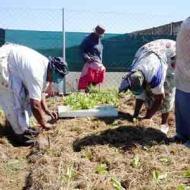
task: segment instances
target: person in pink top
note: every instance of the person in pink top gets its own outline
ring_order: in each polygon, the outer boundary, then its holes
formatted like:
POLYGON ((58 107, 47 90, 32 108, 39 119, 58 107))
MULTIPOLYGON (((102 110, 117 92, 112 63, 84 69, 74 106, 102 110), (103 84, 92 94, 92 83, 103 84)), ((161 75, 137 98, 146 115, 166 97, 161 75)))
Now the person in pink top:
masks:
POLYGON ((102 27, 98 25, 97 27, 96 25, 95 31, 88 36, 84 39, 81 45, 81 52, 84 63, 85 63, 82 70, 78 85, 78 89, 88 91, 88 87, 91 85, 96 85, 104 81, 105 73, 106 70, 103 64, 102 65, 102 60, 103 46, 101 42, 101 38, 103 35, 105 31, 106 30, 102 27))

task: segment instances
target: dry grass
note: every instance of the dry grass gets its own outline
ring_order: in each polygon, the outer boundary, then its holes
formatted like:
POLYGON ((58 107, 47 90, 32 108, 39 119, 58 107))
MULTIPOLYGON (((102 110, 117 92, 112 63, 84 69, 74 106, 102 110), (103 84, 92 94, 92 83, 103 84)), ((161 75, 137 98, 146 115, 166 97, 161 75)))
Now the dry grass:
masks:
MULTIPOLYGON (((134 123, 130 122, 130 113, 132 113, 134 103, 134 99, 128 96, 122 96, 119 108, 121 112, 118 118, 103 119, 87 118, 59 120, 55 130, 43 133, 39 138, 40 146, 31 148, 15 147, 8 142, 7 138, 2 136, 0 140, 0 189, 51 190, 72 190, 76 189, 93 190, 119 190, 123 189, 140 190, 167 190, 185 190, 190 184, 190 150, 182 145, 168 142, 168 139, 159 129, 160 118, 158 114, 151 122, 136 122, 134 123)), ((169 136, 171 137, 175 133, 173 114, 170 119, 170 128, 169 136)), ((52 108, 61 103, 62 99, 58 98, 55 100, 49 100, 49 104, 52 108)))
POLYGON ((27 155, 32 151, 28 148, 21 147, 23 148, 13 146, 9 141, 8 139, 10 139, 12 131, 7 127, 4 124, 4 116, 1 115, 0 122, 1 120, 0 129, 0 189, 4 190, 23 189, 23 186, 25 186, 25 179, 28 175, 29 171, 29 168, 27 163, 26 156, 27 155))

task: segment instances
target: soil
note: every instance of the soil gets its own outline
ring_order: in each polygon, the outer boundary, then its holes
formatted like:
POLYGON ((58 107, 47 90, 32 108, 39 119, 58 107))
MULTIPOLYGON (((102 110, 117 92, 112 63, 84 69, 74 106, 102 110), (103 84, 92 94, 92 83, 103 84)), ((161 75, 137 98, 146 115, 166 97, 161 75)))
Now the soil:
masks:
MULTIPOLYGON (((73 190, 81 189, 88 190, 121 190, 125 189, 138 190, 161 190, 188 189, 190 186, 190 149, 181 144, 170 142, 170 138, 175 134, 175 126, 174 115, 172 112, 169 119, 170 130, 167 136, 160 131, 160 113, 156 114, 152 120, 140 121, 131 122, 131 117, 134 107, 134 97, 127 95, 123 95, 120 100, 119 111, 119 116, 116 118, 80 118, 60 119, 56 124, 56 128, 49 131, 43 131, 38 138, 38 144, 32 147, 20 147, 15 145, 11 129, 5 123, 5 118, 2 112, 0 116, 0 189, 5 190, 73 190)), ((57 105, 63 105, 63 97, 49 98, 48 103, 51 109, 56 109, 57 105)), ((142 112, 144 115, 145 109, 142 112)))

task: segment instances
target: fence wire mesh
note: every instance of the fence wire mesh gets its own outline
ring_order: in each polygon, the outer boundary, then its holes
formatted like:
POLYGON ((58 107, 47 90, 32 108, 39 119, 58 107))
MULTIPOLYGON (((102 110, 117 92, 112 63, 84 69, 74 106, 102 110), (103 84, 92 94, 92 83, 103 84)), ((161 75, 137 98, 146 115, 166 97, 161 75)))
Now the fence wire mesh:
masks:
MULTIPOLYGON (((165 38, 175 39, 178 30, 181 22, 173 23, 169 15, 157 15, 150 13, 139 13, 134 11, 128 12, 100 12, 96 10, 71 10, 65 9, 63 14, 63 9, 22 9, 0 8, 1 12, 0 39, 1 44, 5 42, 11 42, 26 45, 38 51, 46 56, 62 56, 64 51, 66 52, 66 58, 70 71, 66 78, 66 91, 68 92, 77 90, 77 85, 83 64, 80 54, 80 50, 79 48, 82 41, 94 28, 98 24, 103 25, 106 29, 106 33, 102 41, 104 46, 103 57, 103 62, 106 67, 107 71, 105 82, 99 86, 102 88, 117 88, 127 68, 132 62, 134 54, 140 46, 154 39, 165 38)), ((58 87, 63 91, 62 84, 58 87)))

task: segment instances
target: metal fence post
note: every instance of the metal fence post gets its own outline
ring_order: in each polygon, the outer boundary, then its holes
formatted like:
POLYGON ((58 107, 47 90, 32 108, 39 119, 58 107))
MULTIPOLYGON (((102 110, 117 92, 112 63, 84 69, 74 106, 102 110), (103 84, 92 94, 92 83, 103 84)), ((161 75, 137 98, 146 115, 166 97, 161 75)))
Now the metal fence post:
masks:
MULTIPOLYGON (((62 10, 62 28, 63 40, 62 44, 63 42, 62 47, 62 54, 64 61, 66 61, 66 57, 65 48, 66 50, 65 41, 65 12, 63 7, 62 10)), ((63 80, 63 93, 65 96, 66 92, 66 75, 63 80)))
POLYGON ((170 26, 170 35, 173 35, 173 23, 171 23, 170 26))

